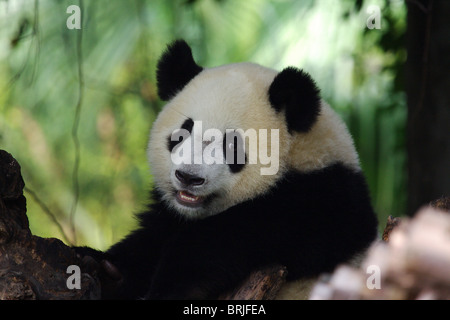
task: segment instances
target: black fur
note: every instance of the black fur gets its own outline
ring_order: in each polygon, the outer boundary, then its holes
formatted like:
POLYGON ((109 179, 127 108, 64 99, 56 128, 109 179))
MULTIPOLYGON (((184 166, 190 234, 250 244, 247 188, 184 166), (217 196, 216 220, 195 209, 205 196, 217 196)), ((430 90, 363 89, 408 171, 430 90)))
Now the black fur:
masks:
POLYGON ((160 59, 157 66, 157 85, 159 97, 164 101, 170 100, 173 97, 180 91, 198 74, 204 69, 197 65, 193 59, 192 52, 188 44, 183 40, 177 40, 170 45, 160 59))
POLYGON ((269 193, 230 208, 220 214, 199 220, 186 220, 166 207, 159 194, 154 191, 154 203, 149 210, 140 215, 140 228, 102 254, 97 251, 97 259, 109 259, 123 275, 123 279, 116 283, 117 289, 103 291, 104 298, 193 299, 214 298, 238 285, 252 270, 268 264, 278 263, 287 266, 289 280, 305 276, 311 276, 330 271, 337 265, 368 246, 376 238, 377 222, 371 206, 367 187, 362 173, 354 171, 339 163, 322 170, 309 173, 289 172, 269 193))
POLYGON ((183 123, 181 127, 181 129, 185 129, 186 130, 191 134, 192 134, 193 126, 194 128, 194 123, 193 119, 189 118, 187 119, 186 119, 183 123))
POLYGON ((269 100, 274 108, 278 111, 284 110, 289 132, 295 131, 300 132, 306 132, 310 130, 320 112, 320 91, 308 73, 293 67, 288 67, 279 73, 275 78, 269 88, 269 100))
POLYGON ((238 132, 234 131, 235 132, 229 132, 224 135, 222 144, 223 148, 223 154, 226 155, 226 163, 232 173, 237 173, 243 170, 247 161, 247 158, 245 152, 245 147, 244 142, 242 138, 238 132), (228 145, 231 141, 233 144, 233 149, 231 150, 228 145))
MULTIPOLYGON (((172 140, 172 133, 169 137, 168 135, 168 150, 171 152, 179 143, 183 141, 183 136, 180 136, 178 140, 172 140)), ((190 117, 183 122, 181 129, 184 129, 187 130, 191 135, 194 124, 194 122, 190 117)))

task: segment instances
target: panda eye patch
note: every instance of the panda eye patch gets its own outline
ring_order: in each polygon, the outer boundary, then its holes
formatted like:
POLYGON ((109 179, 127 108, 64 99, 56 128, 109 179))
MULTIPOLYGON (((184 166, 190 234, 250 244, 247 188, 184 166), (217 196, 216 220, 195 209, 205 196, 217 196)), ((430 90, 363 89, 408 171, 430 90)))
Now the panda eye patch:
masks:
POLYGON ((194 121, 190 118, 189 118, 185 120, 181 127, 181 129, 185 129, 186 130, 190 133, 192 133, 192 130, 194 125, 194 121))
POLYGON ((236 173, 243 169, 247 160, 247 156, 245 152, 244 142, 240 134, 236 132, 228 132, 224 135, 223 142, 223 150, 226 160, 226 164, 230 167, 231 172, 236 173))
MULTIPOLYGON (((181 142, 183 141, 183 136, 179 136, 178 139, 173 139, 173 134, 170 134, 168 138, 168 148, 170 152, 181 142)), ((183 129, 189 132, 191 135, 194 124, 194 121, 190 118, 189 118, 185 120, 181 126, 180 129, 183 129)))

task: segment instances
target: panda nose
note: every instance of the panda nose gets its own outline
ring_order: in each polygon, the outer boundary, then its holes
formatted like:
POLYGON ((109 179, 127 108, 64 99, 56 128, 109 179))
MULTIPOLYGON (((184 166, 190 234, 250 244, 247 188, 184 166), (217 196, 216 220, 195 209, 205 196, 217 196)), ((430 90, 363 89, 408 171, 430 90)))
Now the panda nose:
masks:
POLYGON ((182 183, 185 185, 190 186, 198 186, 204 184, 205 180, 205 179, 179 170, 176 170, 175 173, 176 178, 182 183))

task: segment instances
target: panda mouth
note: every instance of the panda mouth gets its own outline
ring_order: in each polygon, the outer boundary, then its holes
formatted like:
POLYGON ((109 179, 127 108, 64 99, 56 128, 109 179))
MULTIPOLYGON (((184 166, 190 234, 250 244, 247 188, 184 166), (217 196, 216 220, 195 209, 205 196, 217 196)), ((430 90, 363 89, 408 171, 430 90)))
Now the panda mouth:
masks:
POLYGON ((178 190, 176 194, 176 198, 179 203, 186 206, 193 207, 199 207, 204 201, 205 197, 193 195, 187 191, 182 190, 178 190))

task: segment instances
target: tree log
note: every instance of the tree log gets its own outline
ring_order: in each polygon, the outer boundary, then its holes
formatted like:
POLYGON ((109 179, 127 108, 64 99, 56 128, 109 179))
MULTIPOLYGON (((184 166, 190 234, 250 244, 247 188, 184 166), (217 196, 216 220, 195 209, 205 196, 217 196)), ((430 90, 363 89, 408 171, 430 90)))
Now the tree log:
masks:
POLYGON ((60 240, 52 238, 42 238, 31 234, 26 213, 26 200, 23 194, 24 182, 21 175, 20 166, 16 160, 7 152, 0 150, 0 300, 27 299, 100 299, 100 287, 97 273, 91 266, 88 260, 79 258, 74 251, 60 240), (76 265, 82 270, 90 270, 80 274, 80 289, 68 289, 67 282, 71 274, 66 272, 70 265, 76 265))

